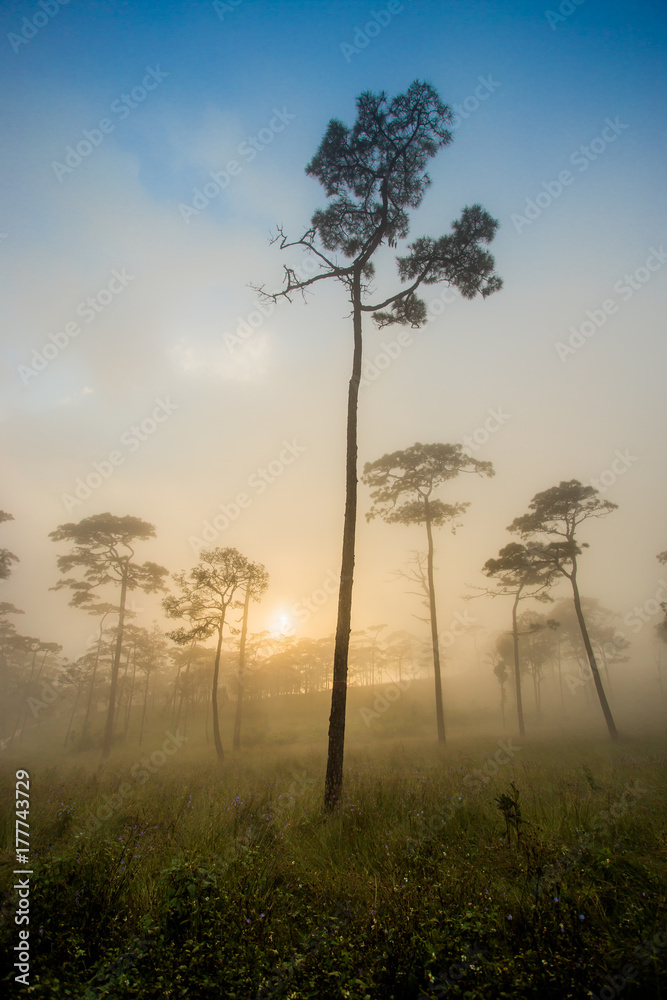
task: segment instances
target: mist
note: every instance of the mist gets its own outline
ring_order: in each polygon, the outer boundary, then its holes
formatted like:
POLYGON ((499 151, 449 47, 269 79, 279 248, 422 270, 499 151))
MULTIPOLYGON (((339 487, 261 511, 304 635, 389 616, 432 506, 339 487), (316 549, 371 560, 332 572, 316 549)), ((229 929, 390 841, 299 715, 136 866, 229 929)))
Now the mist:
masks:
POLYGON ((525 3, 279 3, 257 0, 185 4, 13 0, 3 6, 2 206, 0 228, 4 309, 1 424, 5 461, 0 507, 0 743, 3 873, 0 925, 7 988, 49 997, 559 997, 663 996, 667 987, 664 819, 667 599, 664 349, 664 9, 578 2, 542 10, 525 3))

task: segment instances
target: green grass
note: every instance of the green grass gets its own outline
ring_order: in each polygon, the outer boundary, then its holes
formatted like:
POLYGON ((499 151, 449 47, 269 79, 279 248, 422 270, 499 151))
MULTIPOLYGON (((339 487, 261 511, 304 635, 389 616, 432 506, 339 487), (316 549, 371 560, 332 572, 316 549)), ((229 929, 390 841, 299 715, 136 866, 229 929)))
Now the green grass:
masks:
MULTIPOLYGON (((659 997, 667 994, 667 948, 633 959, 634 950, 667 927, 664 738, 628 739, 618 745, 582 738, 568 744, 531 739, 485 783, 498 744, 488 738, 453 741, 443 750, 424 739, 356 744, 347 751, 344 802, 335 814, 325 819, 321 808, 324 756, 321 748, 256 748, 215 766, 206 749, 186 746, 141 782, 130 774, 140 755, 125 752, 99 775, 73 764, 34 768, 31 790, 31 840, 35 867, 31 882, 31 996, 92 998, 334 998, 501 997, 584 998, 596 994, 633 960, 639 973, 623 990, 626 996, 659 997), (510 823, 510 838, 497 798, 517 791, 521 823, 510 823), (125 783, 125 794, 94 828, 90 818, 125 783)), ((13 835, 14 761, 6 761, 2 777, 3 954, 9 956, 18 937, 13 920, 13 835)), ((11 960, 2 974, 12 979, 11 960)))

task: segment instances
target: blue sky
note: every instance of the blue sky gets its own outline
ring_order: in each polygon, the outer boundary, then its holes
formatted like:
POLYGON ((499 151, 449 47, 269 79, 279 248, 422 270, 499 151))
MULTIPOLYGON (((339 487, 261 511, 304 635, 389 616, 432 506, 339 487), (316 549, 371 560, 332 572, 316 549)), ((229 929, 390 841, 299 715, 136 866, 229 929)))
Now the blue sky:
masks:
MULTIPOLYGON (((303 173, 331 117, 353 122, 355 97, 363 90, 403 91, 416 78, 430 80, 446 102, 468 109, 450 144, 431 164, 432 187, 414 217, 411 235, 444 233, 465 204, 479 202, 502 223, 492 249, 506 288, 485 302, 452 302, 363 393, 360 412, 360 461, 424 440, 457 440, 483 426, 490 407, 511 415, 476 455, 497 465, 493 482, 465 483, 450 498, 472 500, 465 527, 453 538, 443 532, 440 589, 446 618, 485 560, 508 540, 504 529, 536 492, 564 478, 592 479, 610 468, 619 450, 634 457, 604 493, 620 510, 592 531, 584 588, 622 613, 655 591, 665 535, 664 268, 640 270, 665 239, 665 11, 663 3, 534 3, 266 3, 67 3, 5 3, 0 20, 3 190, 0 218, 4 323, 2 428, 9 469, 0 506, 16 515, 4 536, 22 560, 10 585, 32 631, 63 641, 82 616, 63 612, 64 595, 43 595, 55 579, 55 549, 45 535, 59 523, 105 510, 136 514, 157 525, 159 536, 145 555, 178 570, 194 562, 190 539, 292 440, 305 452, 216 539, 266 563, 273 583, 256 621, 266 627, 337 568, 342 524, 344 412, 351 348, 343 290, 323 287, 309 302, 279 307, 237 351, 226 338, 256 309, 249 283, 279 282, 282 260, 266 238, 280 221, 296 237, 323 200, 319 185, 303 173), (64 499, 166 395, 174 411, 91 495, 69 511, 64 499), (182 209, 232 159, 242 168, 186 222, 182 209), (25 366, 70 322, 80 329, 43 369, 25 379, 25 366), (610 299, 618 308, 570 354, 558 348, 610 299), (66 171, 54 166, 107 119, 99 144, 66 171), (80 306, 91 296, 100 309, 91 323, 84 321, 80 306), (252 139, 260 145, 252 159, 238 151, 252 139), (131 275, 116 293, 115 273, 131 275), (149 71, 153 89, 137 91, 149 71)), ((356 627, 391 615, 412 626, 405 596, 386 578, 422 541, 415 534, 360 520, 356 627)), ((366 328, 366 358, 372 362, 396 333, 366 328)), ((396 276, 391 253, 382 255, 377 285, 390 287, 396 276)), ((308 626, 313 635, 332 629, 333 601, 308 626)))

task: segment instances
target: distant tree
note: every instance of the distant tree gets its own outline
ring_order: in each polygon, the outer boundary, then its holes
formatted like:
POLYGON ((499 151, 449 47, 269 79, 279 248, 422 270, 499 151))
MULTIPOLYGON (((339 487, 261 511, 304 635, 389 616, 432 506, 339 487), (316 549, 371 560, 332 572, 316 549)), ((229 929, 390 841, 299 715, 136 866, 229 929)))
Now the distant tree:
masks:
POLYGON ((107 512, 88 517, 79 522, 62 524, 48 536, 55 542, 66 541, 72 542, 74 546, 70 554, 58 557, 57 563, 60 571, 65 574, 80 567, 84 579, 68 578, 60 580, 53 589, 68 588, 74 592, 69 604, 86 609, 93 604, 98 589, 110 584, 121 587, 118 606, 119 618, 112 666, 108 708, 102 748, 102 761, 108 757, 113 743, 114 719, 125 618, 127 593, 138 588, 147 594, 164 589, 164 580, 168 570, 152 562, 134 563, 134 544, 148 540, 156 535, 154 526, 138 518, 128 515, 120 517, 107 512))
POLYGON ((491 597, 506 596, 513 598, 512 612, 513 662, 517 717, 520 735, 525 737, 525 727, 523 711, 521 684, 521 672, 519 650, 519 631, 517 620, 519 602, 531 598, 542 601, 551 600, 547 592, 553 581, 553 569, 545 553, 545 546, 540 543, 532 542, 527 545, 512 542, 500 549, 498 557, 487 560, 482 570, 486 576, 496 581, 496 590, 484 589, 482 593, 491 597))
POLYGON ((176 724, 177 714, 177 700, 178 702, 178 716, 180 714, 185 696, 187 684, 187 679, 194 655, 197 640, 193 639, 187 647, 182 646, 169 649, 168 655, 176 669, 176 673, 173 683, 173 690, 171 702, 171 721, 172 727, 176 724))
POLYGON ((435 680, 436 717, 438 740, 445 743, 445 732, 433 562, 434 549, 432 529, 449 523, 453 532, 458 525, 458 519, 468 507, 469 503, 446 504, 435 495, 439 488, 462 473, 472 473, 489 476, 494 476, 493 464, 469 457, 458 444, 437 444, 425 445, 417 443, 408 449, 385 455, 374 462, 365 464, 362 480, 370 488, 373 504, 366 516, 369 521, 378 516, 388 523, 425 526, 428 541, 427 564, 428 597, 435 680))
MULTIPOLYGON (((11 572, 11 563, 19 561, 17 556, 9 550, 5 548, 0 548, 0 579, 7 579, 11 572)), ((14 519, 13 515, 0 510, 0 523, 14 519)))
MULTIPOLYGON (((658 623, 655 627, 656 633, 663 642, 667 643, 667 603, 664 602, 660 604, 664 614, 663 622, 658 623)), ((657 555, 657 558, 661 564, 667 564, 667 549, 657 555)), ((662 691, 662 680, 660 666, 660 660, 658 654, 658 673, 661 689, 662 691)))
POLYGON ((413 634, 406 630, 398 630, 391 633, 388 638, 387 659, 395 661, 397 668, 397 678, 400 683, 403 679, 403 675, 405 668, 404 664, 409 664, 409 670, 411 677, 415 677, 421 667, 424 649, 424 643, 413 634))
POLYGON ((172 710, 172 725, 176 728, 182 728, 186 734, 189 713, 194 704, 201 699, 210 705, 211 650, 198 646, 196 639, 187 646, 170 650, 168 655, 177 663, 177 675, 174 683, 175 689, 174 706, 172 710), (179 700, 176 708, 176 696, 179 700))
POLYGON ((588 545, 577 543, 577 531, 581 523, 587 520, 604 516, 617 508, 616 504, 602 499, 595 487, 582 485, 578 480, 570 480, 535 495, 529 506, 531 512, 515 519, 508 529, 525 537, 536 535, 556 536, 559 540, 548 543, 544 550, 548 557, 554 572, 568 579, 572 587, 574 606, 599 700, 611 740, 618 740, 618 734, 602 682, 583 612, 577 578, 578 568, 578 557, 588 545))
MULTIPOLYGON (((581 596, 581 605, 592 646, 604 669, 608 685, 611 681, 608 666, 628 661, 626 653, 630 645, 623 632, 616 627, 620 615, 608 608, 604 607, 598 599, 581 596)), ((567 650, 571 658, 576 659, 580 666, 584 665, 587 658, 576 613, 572 602, 565 599, 558 602, 554 609, 554 615, 561 624, 567 650)))
POLYGON ((28 713, 28 709, 34 706, 36 693, 35 686, 41 674, 48 657, 57 655, 62 651, 62 647, 59 643, 44 641, 30 637, 21 637, 21 647, 24 652, 30 654, 30 667, 28 679, 23 696, 20 717, 15 733, 10 742, 10 746, 15 736, 21 738, 25 729, 28 713), (37 659, 39 654, 43 654, 40 664, 37 659))
POLYGON ((259 601, 268 587, 269 577, 268 573, 263 565, 258 563, 249 563, 244 584, 244 596, 239 648, 239 662, 237 680, 237 695, 235 713, 233 737, 233 750, 239 750, 240 746, 245 672, 246 666, 246 645, 248 626, 249 605, 251 600, 259 601))
POLYGON ((554 637, 554 632, 560 628, 560 622, 544 614, 540 614, 534 610, 530 609, 524 611, 518 618, 519 635, 524 636, 525 658, 528 665, 528 671, 532 677, 536 714, 538 719, 542 716, 541 687, 545 667, 549 664, 557 647, 554 637))
MULTIPOLYGON (((90 603, 86 608, 88 614, 99 615, 100 619, 99 633, 94 654, 92 658, 92 668, 90 672, 90 683, 85 713, 81 729, 80 742, 83 747, 87 737, 88 729, 94 694, 96 681, 102 646, 105 620, 109 615, 119 613, 118 607, 107 602, 90 603)), ((131 613, 126 608, 125 617, 127 618, 131 613)))
MULTIPOLYGON (((376 663, 380 662, 380 681, 381 683, 382 669, 381 663, 383 656, 378 656, 378 644, 380 637, 380 633, 388 627, 386 624, 378 624, 373 626, 367 626, 365 631, 370 634, 371 660, 371 686, 375 685, 375 675, 376 663)), ((381 650, 382 655, 385 650, 381 650)))
POLYGON ((180 593, 163 598, 163 607, 168 617, 187 619, 190 627, 181 627, 167 634, 178 645, 187 645, 217 635, 211 698, 214 744, 218 760, 222 762, 224 754, 220 733, 218 695, 221 653, 224 629, 230 609, 240 608, 239 595, 244 591, 252 563, 235 548, 216 548, 200 551, 198 564, 187 574, 183 572, 173 575, 180 593))
POLYGON ((145 674, 142 710, 138 743, 142 745, 147 707, 150 680, 159 670, 168 646, 165 635, 155 622, 151 630, 142 629, 136 641, 135 656, 139 670, 145 674))
POLYGON ((61 683, 69 686, 73 686, 75 690, 75 697, 64 740, 64 746, 67 747, 70 739, 70 734, 80 699, 88 679, 89 667, 85 653, 84 656, 79 657, 75 662, 66 664, 63 668, 60 674, 61 683))
POLYGON ((348 654, 350 634, 357 503, 357 410, 362 368, 362 316, 369 312, 380 327, 396 323, 418 328, 427 321, 426 303, 416 294, 421 285, 445 284, 457 286, 464 298, 485 297, 501 288, 501 280, 494 272, 494 259, 482 245, 491 243, 499 223, 478 205, 465 208, 449 234, 436 238, 424 235, 407 246, 407 254, 397 259, 402 288, 376 302, 368 302, 374 271, 373 257, 383 245, 394 247, 409 235, 408 210, 419 207, 430 181, 425 169, 429 159, 451 141, 452 112, 429 84, 415 80, 406 92, 390 100, 385 93, 363 93, 357 100, 357 119, 352 129, 332 118, 317 153, 305 171, 323 185, 330 204, 313 215, 310 227, 300 239, 290 242, 280 228, 275 239, 282 250, 296 248, 307 252, 319 271, 306 277, 286 265, 284 287, 276 294, 257 289, 267 299, 275 301, 330 278, 342 282, 351 303, 354 348, 347 409, 346 496, 325 794, 325 808, 334 808, 342 789, 348 654))
POLYGON ((17 733, 17 720, 18 716, 15 703, 18 693, 21 657, 29 640, 18 633, 14 624, 6 617, 11 614, 25 614, 9 602, 0 602, 0 688, 4 694, 0 702, 0 730, 5 733, 12 719, 13 731, 9 736, 0 738, 0 749, 4 749, 17 733))
POLYGON ((384 654, 384 649, 380 644, 380 632, 386 629, 388 625, 380 624, 353 631, 351 635, 351 641, 348 660, 349 664, 349 674, 353 677, 358 676, 360 684, 374 686, 376 675, 376 667, 379 666, 380 679, 384 654))
POLYGON ((509 672, 505 661, 499 654, 495 659, 493 670, 494 674, 500 685, 500 689, 501 709, 503 728, 505 728, 505 718, 506 686, 509 676, 509 672))

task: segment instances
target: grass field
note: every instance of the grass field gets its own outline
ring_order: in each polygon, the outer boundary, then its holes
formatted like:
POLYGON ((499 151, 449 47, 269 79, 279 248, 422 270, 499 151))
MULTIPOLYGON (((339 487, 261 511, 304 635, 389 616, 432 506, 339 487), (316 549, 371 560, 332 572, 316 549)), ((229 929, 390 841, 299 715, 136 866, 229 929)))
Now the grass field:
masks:
MULTIPOLYGON (((35 997, 114 998, 383 998, 523 998, 658 997, 667 996, 667 878, 665 768, 667 741, 659 728, 612 744, 601 735, 547 733, 526 739, 459 729, 441 750, 429 736, 366 735, 358 728, 347 749, 344 803, 337 813, 325 819, 321 804, 325 758, 323 743, 307 741, 317 730, 308 711, 297 743, 263 741, 217 765, 201 734, 169 742, 164 726, 149 733, 143 748, 119 746, 105 770, 97 770, 98 756, 53 750, 45 762, 46 744, 2 759, 3 978, 13 981, 12 950, 17 943, 13 806, 16 768, 31 772, 30 986, 15 989, 35 997)), ((415 716, 407 700, 392 718, 400 730, 400 712, 415 716)), ((286 732, 295 722, 285 707, 282 720, 286 732)))

